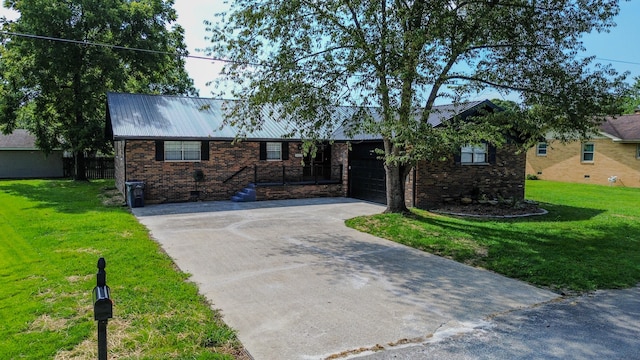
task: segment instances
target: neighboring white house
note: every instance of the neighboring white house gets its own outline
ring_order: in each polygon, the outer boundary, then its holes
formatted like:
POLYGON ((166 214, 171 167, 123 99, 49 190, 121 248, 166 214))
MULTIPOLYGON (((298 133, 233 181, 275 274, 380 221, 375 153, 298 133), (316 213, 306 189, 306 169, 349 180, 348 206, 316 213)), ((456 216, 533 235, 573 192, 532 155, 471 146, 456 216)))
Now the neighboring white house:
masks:
POLYGON ((0 178, 54 178, 63 177, 64 173, 63 168, 63 151, 56 150, 47 155, 35 146, 35 137, 26 130, 16 129, 12 134, 6 135, 0 134, 0 178))

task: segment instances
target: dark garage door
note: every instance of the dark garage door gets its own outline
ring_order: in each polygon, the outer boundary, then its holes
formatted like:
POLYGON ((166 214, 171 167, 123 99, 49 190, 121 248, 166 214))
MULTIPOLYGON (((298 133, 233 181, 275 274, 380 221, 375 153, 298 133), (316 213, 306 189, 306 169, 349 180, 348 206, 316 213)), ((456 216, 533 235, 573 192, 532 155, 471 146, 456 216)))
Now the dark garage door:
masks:
POLYGON ((350 197, 379 203, 386 204, 386 196, 385 173, 383 161, 376 158, 379 156, 375 151, 376 148, 382 148, 382 143, 377 142, 375 143, 352 144, 352 150, 349 154, 349 191, 350 197))

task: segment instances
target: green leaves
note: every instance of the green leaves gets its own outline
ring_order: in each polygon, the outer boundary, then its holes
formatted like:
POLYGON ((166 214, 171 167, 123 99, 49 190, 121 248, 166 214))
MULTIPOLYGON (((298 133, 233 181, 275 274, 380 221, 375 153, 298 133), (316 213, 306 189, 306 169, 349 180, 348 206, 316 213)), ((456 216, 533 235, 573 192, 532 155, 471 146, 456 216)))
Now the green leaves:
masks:
POLYGON ((626 114, 633 114, 640 106, 640 77, 636 77, 635 82, 625 95, 621 100, 622 102, 623 112, 626 114))
MULTIPOLYGON (((385 142, 387 164, 410 167, 418 161, 438 159, 443 156, 440 149, 452 149, 455 144, 488 141, 498 144, 513 140, 527 143, 544 131, 586 134, 604 115, 618 112, 619 97, 625 92, 624 78, 608 67, 593 66, 592 59, 577 60, 576 55, 582 48, 581 35, 594 31, 608 31, 619 9, 617 0, 588 0, 573 2, 556 0, 454 1, 329 0, 263 1, 235 0, 229 12, 210 25, 212 46, 207 52, 232 61, 223 72, 225 81, 234 89, 233 95, 253 106, 268 104, 283 105, 283 119, 293 124, 292 134, 315 140, 323 135, 308 130, 325 130, 334 120, 326 109, 334 105, 371 106, 380 107, 382 121, 375 123, 368 122, 356 112, 346 122, 363 131, 379 135, 385 142), (479 122, 431 128, 424 123, 435 104, 446 102, 461 103, 488 91, 519 95, 525 107, 538 106, 541 112, 512 112, 513 118, 493 115, 479 122)), ((234 122, 256 125, 261 123, 260 117, 249 112, 233 112, 234 122)), ((401 183, 404 178, 391 181, 401 183)))
POLYGON ((184 69, 184 59, 176 54, 186 55, 182 27, 168 28, 177 17, 171 1, 151 0, 128 1, 120 0, 98 0, 70 1, 39 0, 10 2, 9 6, 20 13, 20 19, 3 24, 3 30, 13 33, 2 43, 0 62, 1 72, 0 85, 0 109, 6 110, 0 116, 0 126, 5 133, 15 128, 18 121, 37 136, 37 143, 46 151, 59 147, 75 152, 109 151, 110 141, 104 137, 105 104, 107 91, 174 94, 194 94, 193 83, 184 69), (122 48, 142 49, 146 51, 126 50, 122 48))
MULTIPOLYGON (((591 67, 591 59, 575 60, 576 51, 582 47, 580 36, 589 31, 604 31, 613 25, 612 19, 618 12, 617 1, 596 0, 572 3, 554 1, 534 2, 519 0, 500 2, 417 1, 413 2, 361 1, 336 0, 320 2, 304 0, 287 2, 269 0, 258 2, 239 0, 233 3, 230 13, 211 25, 212 45, 209 52, 234 61, 225 68, 226 79, 235 85, 234 96, 258 103, 282 103, 298 98, 295 115, 318 110, 312 104, 368 106, 382 106, 385 114, 400 113, 399 117, 387 116, 383 125, 393 129, 380 129, 383 135, 393 133, 396 126, 405 127, 412 109, 420 108, 428 112, 438 100, 453 96, 453 101, 462 101, 476 93, 490 89, 520 93, 525 104, 552 107, 559 113, 571 118, 575 126, 583 128, 588 117, 613 111, 613 98, 623 90, 622 79, 609 68, 591 67)), ((557 124, 550 120, 550 128, 557 124)), ((566 127, 561 121, 558 128, 566 127)))

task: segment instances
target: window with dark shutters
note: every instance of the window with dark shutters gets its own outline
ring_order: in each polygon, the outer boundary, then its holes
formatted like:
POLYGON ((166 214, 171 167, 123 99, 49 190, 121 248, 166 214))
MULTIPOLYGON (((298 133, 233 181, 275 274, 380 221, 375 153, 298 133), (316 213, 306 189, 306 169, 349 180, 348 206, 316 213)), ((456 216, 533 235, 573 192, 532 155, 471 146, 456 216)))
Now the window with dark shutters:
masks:
POLYGON ((260 142, 260 160, 269 160, 273 161, 284 160, 289 160, 289 144, 286 142, 260 142))
POLYGON ((456 164, 464 164, 468 165, 473 164, 483 165, 496 163, 496 147, 488 143, 484 142, 479 145, 468 145, 461 147, 460 152, 454 155, 454 160, 456 164))
POLYGON ((156 161, 194 161, 209 160, 209 141, 167 141, 157 140, 155 143, 155 157, 156 161))

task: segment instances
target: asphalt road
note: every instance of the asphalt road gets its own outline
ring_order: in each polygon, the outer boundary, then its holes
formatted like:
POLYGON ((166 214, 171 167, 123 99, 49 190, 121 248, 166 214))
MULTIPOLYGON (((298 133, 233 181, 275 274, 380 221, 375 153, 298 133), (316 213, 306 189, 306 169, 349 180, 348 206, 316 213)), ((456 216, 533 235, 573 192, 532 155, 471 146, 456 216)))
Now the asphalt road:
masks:
POLYGON ((599 291, 583 296, 562 298, 534 307, 503 313, 488 318, 484 326, 473 331, 432 342, 388 349, 383 352, 358 357, 359 360, 404 359, 440 359, 444 360, 489 359, 640 359, 640 286, 631 289, 603 291, 599 291))

